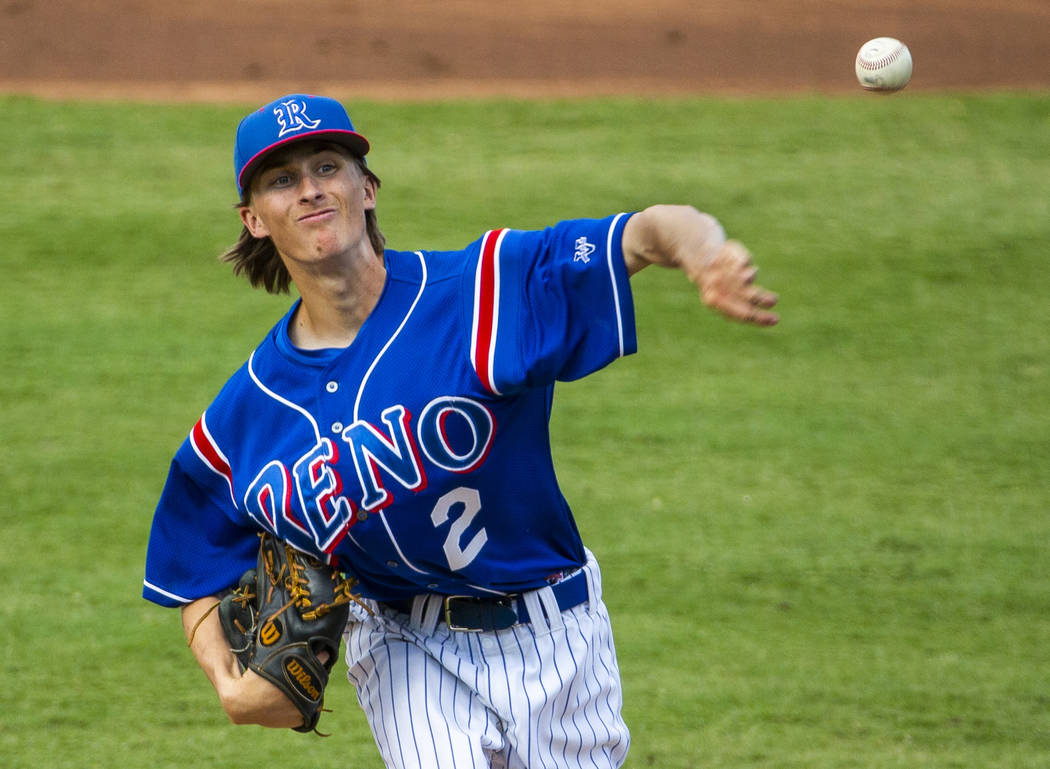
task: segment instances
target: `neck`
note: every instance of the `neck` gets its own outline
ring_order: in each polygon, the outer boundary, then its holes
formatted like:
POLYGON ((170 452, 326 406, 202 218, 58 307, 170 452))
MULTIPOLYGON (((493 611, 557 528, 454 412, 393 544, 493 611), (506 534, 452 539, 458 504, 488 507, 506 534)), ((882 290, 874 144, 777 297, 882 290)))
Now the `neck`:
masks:
POLYGON ((371 258, 356 261, 353 266, 338 273, 310 272, 292 276, 303 301, 288 327, 292 343, 302 349, 342 348, 350 345, 378 302, 385 283, 385 267, 381 258, 372 253, 371 258))

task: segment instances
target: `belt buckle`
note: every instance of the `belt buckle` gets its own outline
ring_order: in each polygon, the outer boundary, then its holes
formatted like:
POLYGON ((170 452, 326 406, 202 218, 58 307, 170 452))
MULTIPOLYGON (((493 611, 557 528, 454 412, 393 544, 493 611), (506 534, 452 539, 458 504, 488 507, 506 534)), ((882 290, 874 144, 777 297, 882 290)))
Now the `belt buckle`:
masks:
POLYGON ((513 609, 514 597, 507 596, 496 599, 488 599, 476 596, 464 595, 452 595, 444 597, 444 619, 449 630, 455 632, 467 632, 476 633, 507 628, 517 620, 517 612, 513 609), (509 622, 502 622, 498 625, 493 622, 494 618, 491 607, 485 614, 486 626, 470 625, 461 625, 453 620, 455 602, 464 602, 478 609, 483 606, 487 606, 493 603, 509 610, 513 613, 513 619, 509 622))
POLYGON ((461 600, 471 602, 477 602, 477 597, 465 595, 451 595, 445 597, 443 604, 444 616, 445 621, 450 631, 459 632, 482 632, 482 628, 462 626, 454 623, 452 618, 453 608, 453 602, 461 600))

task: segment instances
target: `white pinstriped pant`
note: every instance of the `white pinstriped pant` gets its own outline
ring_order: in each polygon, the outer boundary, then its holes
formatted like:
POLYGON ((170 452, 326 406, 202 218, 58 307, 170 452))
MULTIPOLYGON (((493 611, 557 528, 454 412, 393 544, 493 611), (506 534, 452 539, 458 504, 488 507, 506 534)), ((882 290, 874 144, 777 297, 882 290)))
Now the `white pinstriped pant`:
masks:
POLYGON ((609 619, 601 594, 600 571, 591 553, 581 575, 588 580, 589 601, 560 613, 550 588, 542 588, 523 595, 532 621, 495 632, 451 632, 440 620, 441 598, 416 597, 411 618, 384 608, 371 618, 361 611, 348 626, 345 638, 348 672, 387 768, 393 769, 609 769, 623 765, 630 736, 621 715, 622 693, 609 619))

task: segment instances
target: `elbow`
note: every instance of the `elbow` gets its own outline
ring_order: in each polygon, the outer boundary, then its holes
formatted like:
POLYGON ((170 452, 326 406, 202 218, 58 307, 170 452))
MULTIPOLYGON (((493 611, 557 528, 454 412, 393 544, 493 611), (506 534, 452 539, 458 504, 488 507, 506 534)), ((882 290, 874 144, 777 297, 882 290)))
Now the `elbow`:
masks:
POLYGON ((253 707, 246 707, 239 701, 226 698, 220 698, 220 702, 225 713, 230 723, 234 725, 247 725, 260 724, 259 715, 253 707))
POLYGON ((247 716, 245 711, 234 698, 219 692, 219 698, 221 706, 230 723, 236 725, 243 725, 248 723, 247 716))
POLYGON ((234 712, 227 710, 226 714, 230 723, 234 725, 247 725, 252 724, 255 722, 242 713, 234 712))
POLYGON ((241 695, 240 689, 231 681, 224 684, 219 684, 216 688, 220 704, 231 724, 238 725, 243 725, 255 723, 254 715, 251 706, 251 702, 241 695))

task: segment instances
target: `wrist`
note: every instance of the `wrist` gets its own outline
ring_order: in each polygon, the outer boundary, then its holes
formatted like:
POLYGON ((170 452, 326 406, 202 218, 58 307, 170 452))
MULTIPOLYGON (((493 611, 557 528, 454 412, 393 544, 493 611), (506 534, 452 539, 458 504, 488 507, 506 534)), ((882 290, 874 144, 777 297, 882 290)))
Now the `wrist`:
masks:
POLYGON ((250 670, 246 670, 243 675, 225 677, 216 687, 223 708, 232 723, 239 725, 252 724, 275 728, 293 728, 304 724, 304 717, 295 705, 276 687, 264 678, 250 670))

